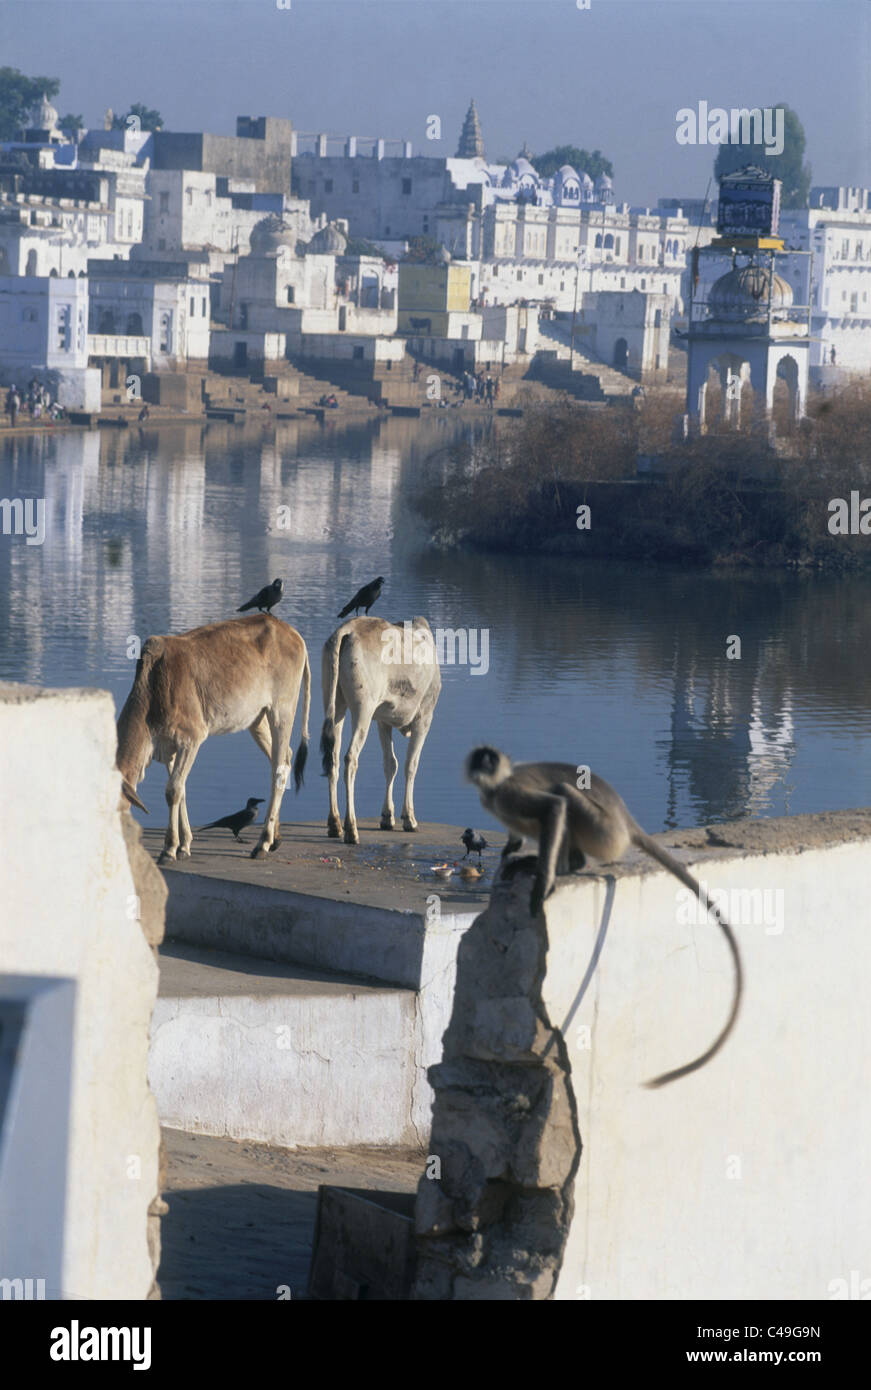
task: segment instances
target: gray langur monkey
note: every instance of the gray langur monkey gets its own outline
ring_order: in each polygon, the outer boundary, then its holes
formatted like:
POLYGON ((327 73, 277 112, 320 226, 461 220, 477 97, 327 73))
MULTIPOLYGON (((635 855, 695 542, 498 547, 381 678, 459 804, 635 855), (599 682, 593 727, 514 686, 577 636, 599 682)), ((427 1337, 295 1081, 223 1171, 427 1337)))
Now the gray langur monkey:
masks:
POLYGON ((732 929, 685 867, 642 830, 612 786, 594 774, 589 774, 590 789, 580 791, 575 784, 577 768, 568 763, 546 762, 513 765, 506 755, 486 745, 473 748, 465 763, 466 778, 477 786, 483 807, 506 826, 510 836, 502 854, 502 861, 520 848, 524 837, 538 839, 539 849, 536 873, 530 900, 530 912, 535 917, 554 888, 557 874, 584 868, 587 856, 604 863, 617 862, 633 846, 645 852, 670 872, 700 900, 717 921, 726 938, 734 963, 734 990, 732 1006, 725 1025, 710 1047, 692 1062, 644 1083, 650 1088, 665 1085, 703 1067, 718 1052, 730 1034, 739 1010, 743 985, 741 957, 732 929))

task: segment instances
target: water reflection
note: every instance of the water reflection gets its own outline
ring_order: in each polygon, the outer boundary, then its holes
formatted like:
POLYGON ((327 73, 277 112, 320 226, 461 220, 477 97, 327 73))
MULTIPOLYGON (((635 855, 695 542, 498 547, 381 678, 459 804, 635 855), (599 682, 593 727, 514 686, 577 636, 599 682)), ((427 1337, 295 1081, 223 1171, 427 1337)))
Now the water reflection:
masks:
MULTIPOLYGON (((700 574, 576 562, 572 557, 442 555, 431 548, 410 503, 422 479, 442 476, 446 452, 467 427, 449 411, 431 420, 382 419, 352 424, 293 421, 238 427, 220 422, 128 431, 62 432, 4 440, 0 446, 0 497, 46 498, 46 541, 42 547, 25 545, 23 537, 0 536, 0 677, 49 685, 89 684, 110 688, 120 708, 133 676, 128 640, 232 616, 239 603, 278 574, 287 588, 279 614, 299 627, 308 642, 314 674, 313 733, 317 738, 322 712, 318 691, 321 647, 347 597, 377 573, 387 578, 376 612, 399 620, 423 612, 434 627, 489 629, 490 669, 485 677, 451 666, 418 777, 418 805, 423 817, 467 824, 482 821, 475 797, 459 778, 462 755, 473 742, 487 738, 519 757, 561 756, 593 767, 616 784, 641 822, 649 828, 865 804, 871 744, 868 620, 871 581, 866 577, 825 578, 775 574, 700 574), (741 637, 741 660, 727 659, 727 638, 741 637)), ((267 766, 244 734, 210 741, 200 754, 188 788, 192 817, 202 824, 261 792, 267 766)), ((380 749, 373 739, 361 760, 358 807, 363 820, 376 817, 382 794, 380 749)), ((325 785, 313 774, 300 798, 289 798, 287 814, 305 820, 325 814, 325 785)), ((163 770, 152 768, 144 785, 144 799, 161 818, 163 770)))

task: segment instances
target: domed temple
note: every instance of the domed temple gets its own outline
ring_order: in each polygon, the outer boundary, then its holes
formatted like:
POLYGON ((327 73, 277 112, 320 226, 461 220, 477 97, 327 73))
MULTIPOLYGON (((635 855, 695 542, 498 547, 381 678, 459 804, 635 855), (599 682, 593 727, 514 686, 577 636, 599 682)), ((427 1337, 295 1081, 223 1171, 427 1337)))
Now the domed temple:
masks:
POLYGON ((718 374, 722 390, 721 419, 732 428, 740 425, 745 386, 752 389, 754 421, 770 430, 776 381, 784 380, 789 396, 789 419, 793 426, 805 414, 810 344, 808 306, 795 306, 793 288, 776 268, 778 254, 783 255, 784 242, 776 235, 780 185, 761 171, 749 167, 721 180, 719 237, 695 256, 692 279, 695 287, 698 280, 698 257, 731 255, 731 267, 712 283, 706 297, 693 295, 689 317, 686 409, 690 425, 700 434, 706 431, 706 394, 711 369, 718 374))

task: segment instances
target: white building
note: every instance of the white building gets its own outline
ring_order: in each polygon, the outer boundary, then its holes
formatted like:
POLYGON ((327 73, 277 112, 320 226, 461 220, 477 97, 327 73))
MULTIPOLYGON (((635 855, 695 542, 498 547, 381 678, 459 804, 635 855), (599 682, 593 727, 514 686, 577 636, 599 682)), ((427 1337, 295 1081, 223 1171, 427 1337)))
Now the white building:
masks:
POLYGON ((211 172, 185 169, 151 169, 148 178, 149 197, 142 239, 142 255, 149 259, 200 258, 212 273, 218 273, 237 255, 248 255, 252 230, 269 214, 280 217, 298 240, 308 241, 325 220, 312 221, 308 204, 280 193, 257 193, 253 181, 228 178, 211 172))
POLYGON ((307 244, 300 242, 293 227, 275 215, 263 218, 250 236, 251 251, 226 268, 222 282, 219 314, 228 329, 213 333, 212 356, 243 367, 253 360, 271 360, 299 355, 354 356, 338 348, 338 340, 356 340, 361 359, 365 354, 360 339, 392 336, 397 329, 396 270, 378 257, 346 256, 347 239, 342 230, 332 224, 319 230, 307 244))
POLYGON ((35 376, 47 387, 52 397, 68 408, 92 411, 100 409, 100 373, 88 368, 87 316, 88 312, 88 285, 85 279, 64 277, 1 276, 0 281, 0 381, 4 387, 14 383, 23 388, 35 376))
MULTIPOLYGON (((560 312, 572 312, 581 295, 609 291, 652 293, 667 296, 677 308, 681 303, 681 285, 689 227, 682 214, 663 214, 622 204, 573 208, 541 207, 529 204, 503 204, 486 209, 482 221, 481 247, 473 296, 485 305, 539 303, 560 312)), ((440 221, 441 230, 450 230, 440 221)))
POLYGON ((796 303, 811 304, 811 380, 817 382, 835 378, 842 372, 868 372, 871 368, 871 191, 850 187, 812 188, 809 209, 781 211, 779 228, 787 249, 813 251, 811 284, 811 258, 804 254, 786 258, 777 268, 790 281, 796 303))
POLYGON ((88 132, 78 146, 57 130, 57 111, 45 100, 35 110, 22 141, 4 143, 4 166, 0 172, 0 271, 5 274, 37 275, 85 275, 89 257, 126 258, 142 238, 147 159, 143 137, 117 132, 88 132))
MULTIPOLYGON (((94 263, 90 264, 88 338, 90 363, 104 367, 113 363, 144 363, 145 370, 158 372, 208 366, 210 335, 210 286, 206 275, 194 276, 184 267, 142 261, 94 263)), ((107 384, 120 384, 111 379, 107 384)))
MULTIPOLYGON (((810 382, 818 384, 836 381, 851 373, 871 371, 871 190, 847 187, 813 187, 808 208, 781 210, 778 235, 784 240, 784 253, 777 256, 776 271, 789 284, 795 309, 810 306, 810 382)), ((699 260, 699 280, 694 296, 704 304, 715 281, 730 268, 731 254, 725 250, 720 257, 709 251, 699 260)), ((700 232, 699 246, 707 246, 717 233, 708 223, 692 231, 691 243, 700 232)))

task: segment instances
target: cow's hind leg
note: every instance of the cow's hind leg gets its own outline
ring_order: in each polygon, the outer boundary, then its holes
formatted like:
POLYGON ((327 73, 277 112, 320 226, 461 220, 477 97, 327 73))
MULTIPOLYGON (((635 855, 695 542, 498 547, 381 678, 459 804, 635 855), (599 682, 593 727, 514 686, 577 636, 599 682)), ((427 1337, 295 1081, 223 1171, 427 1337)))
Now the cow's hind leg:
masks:
MULTIPOLYGON (((296 706, 296 700, 278 720, 270 719, 272 778, 271 792, 258 845, 251 853, 251 858, 264 858, 269 851, 277 848, 281 841, 279 831, 281 802, 291 773, 291 756, 290 743, 296 706)), ((254 738, 260 743, 256 733, 254 738)))
POLYGON ((327 826, 328 837, 339 838, 343 830, 338 805, 338 787, 341 747, 345 715, 347 709, 340 688, 336 691, 335 716, 333 723, 333 734, 332 753, 328 775, 329 808, 327 826))
MULTIPOLYGON (((192 742, 176 750, 169 762, 169 773, 165 794, 169 810, 169 820, 165 838, 164 849, 159 857, 158 863, 175 862, 180 844, 179 830, 180 810, 184 797, 185 783, 202 741, 192 742)), ((187 829, 187 850, 183 850, 183 858, 189 853, 190 839, 190 828, 188 824, 187 829)))
POLYGON ((179 804, 179 818, 180 842, 177 853, 177 858, 190 858, 192 843, 192 832, 186 806, 186 788, 183 784, 181 791, 181 798, 179 804))
POLYGON ((393 746, 393 729, 390 725, 378 722, 377 726, 381 743, 386 786, 384 803, 382 808, 380 826, 381 830, 393 830, 395 826, 393 795, 393 787, 399 764, 393 746))
POLYGON ((346 813, 344 829, 344 841, 348 844, 359 844, 359 834, 356 820, 354 796, 355 781, 360 752, 365 744, 371 724, 373 711, 360 709, 358 713, 357 722, 353 729, 348 751, 345 756, 346 813))
POLYGON ((431 720, 431 716, 424 722, 414 721, 411 728, 405 763, 405 792, 402 813, 403 829, 408 832, 414 832, 418 828, 414 808, 414 784, 422 748, 428 732, 431 720))
POLYGON ((255 742, 271 763, 272 757, 272 739, 267 718, 263 714, 248 728, 255 742))

